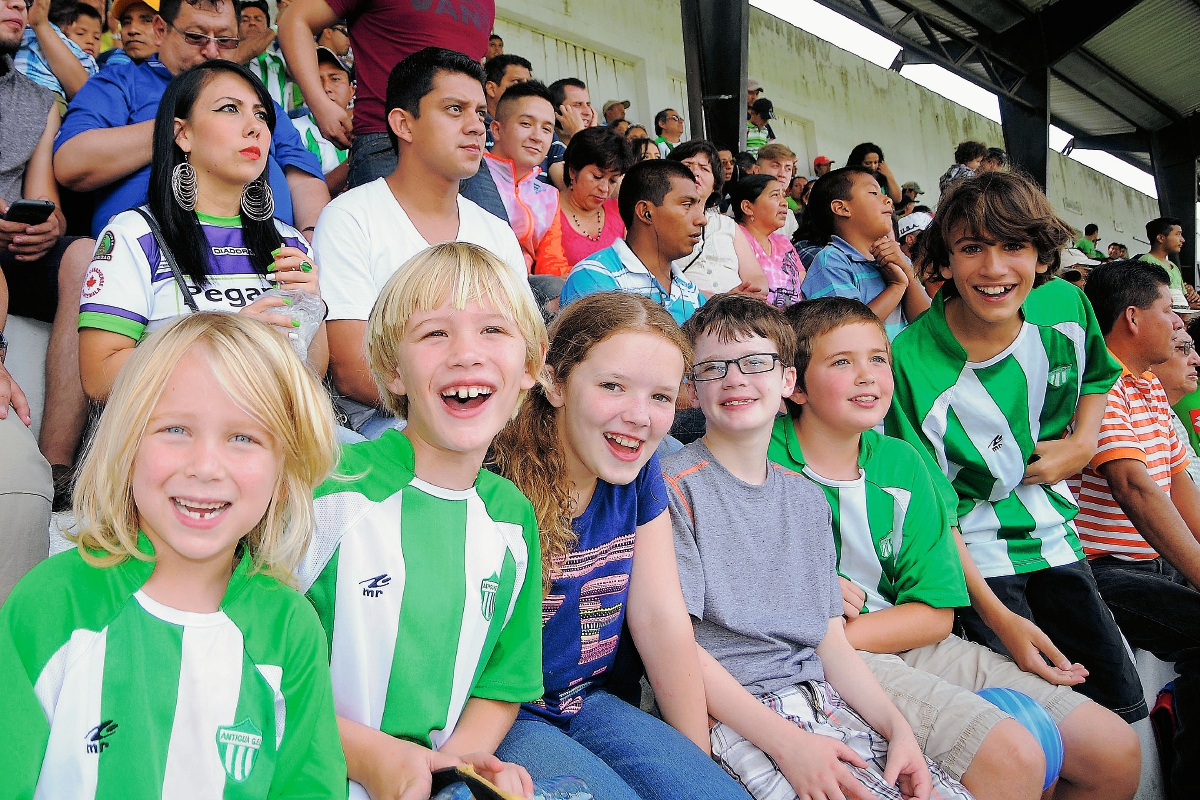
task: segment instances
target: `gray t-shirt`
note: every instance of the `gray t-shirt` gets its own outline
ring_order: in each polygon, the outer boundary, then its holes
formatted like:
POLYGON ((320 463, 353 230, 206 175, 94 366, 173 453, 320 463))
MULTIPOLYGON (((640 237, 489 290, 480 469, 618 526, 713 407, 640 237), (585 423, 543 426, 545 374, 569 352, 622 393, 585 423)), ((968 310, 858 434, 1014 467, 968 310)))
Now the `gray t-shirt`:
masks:
POLYGON ((763 486, 747 485, 722 466, 700 440, 661 460, 668 493, 680 579, 688 611, 695 620, 696 641, 755 696, 775 691, 806 680, 824 680, 823 669, 815 650, 826 634, 829 619, 843 615, 830 508, 822 490, 803 475, 771 463, 763 486))

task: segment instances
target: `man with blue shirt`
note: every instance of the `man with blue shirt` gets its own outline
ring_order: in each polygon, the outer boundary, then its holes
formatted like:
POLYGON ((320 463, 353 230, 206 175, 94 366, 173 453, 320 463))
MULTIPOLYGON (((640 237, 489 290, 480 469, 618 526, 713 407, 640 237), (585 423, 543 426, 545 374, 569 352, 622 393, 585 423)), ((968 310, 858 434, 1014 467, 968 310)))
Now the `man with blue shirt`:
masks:
POLYGON ((663 307, 681 326, 705 301, 704 295, 671 263, 691 253, 700 240, 707 221, 701 196, 692 172, 680 162, 654 159, 636 164, 624 177, 618 200, 619 212, 627 230, 626 238, 576 264, 562 290, 560 305, 564 306, 579 297, 603 291, 624 291, 642 294, 663 307))
MULTIPOLYGON (((160 99, 172 77, 201 62, 217 58, 232 58, 238 47, 236 10, 232 0, 163 0, 153 27, 160 42, 158 56, 142 63, 114 66, 93 77, 73 99, 55 142, 54 171, 59 183, 77 191, 97 191, 97 200, 91 228, 95 237, 113 215, 147 202, 154 119, 160 99)), ((310 236, 321 210, 330 200, 318 159, 307 151, 283 109, 276 106, 277 123, 273 133, 268 164, 277 217, 310 236)))
POLYGON ((802 291, 806 299, 836 296, 858 299, 865 304, 884 322, 889 338, 893 339, 910 322, 930 307, 930 299, 893 234, 892 223, 893 206, 871 171, 860 167, 845 167, 828 173, 817 181, 811 192, 806 214, 812 242, 825 245, 808 264, 802 291))

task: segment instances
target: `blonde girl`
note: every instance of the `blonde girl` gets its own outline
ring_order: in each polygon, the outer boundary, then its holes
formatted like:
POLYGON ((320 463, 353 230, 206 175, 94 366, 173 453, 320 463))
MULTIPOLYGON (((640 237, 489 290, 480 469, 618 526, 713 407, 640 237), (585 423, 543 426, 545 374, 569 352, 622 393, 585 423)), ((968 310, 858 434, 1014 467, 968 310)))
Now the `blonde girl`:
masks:
POLYGON ((333 711, 326 642, 313 608, 288 583, 312 533, 311 491, 334 466, 336 447, 328 397, 284 339, 264 324, 236 314, 198 313, 172 322, 138 346, 119 375, 75 490, 78 548, 42 562, 19 582, 0 612, 0 707, 9 723, 0 797, 186 796, 191 798, 345 796, 347 778, 333 711))
POLYGON ((629 293, 600 293, 578 299, 560 314, 551 330, 546 370, 514 419, 495 441, 497 468, 532 500, 540 528, 545 596, 543 602, 543 698, 525 705, 496 755, 524 766, 536 781, 567 773, 582 778, 596 797, 617 800, 668 798, 747 798, 743 790, 709 758, 707 716, 692 630, 679 584, 665 487, 655 450, 671 425, 680 384, 692 349, 669 314, 648 299, 629 293), (645 664, 666 724, 609 693, 606 689, 625 622, 645 664))

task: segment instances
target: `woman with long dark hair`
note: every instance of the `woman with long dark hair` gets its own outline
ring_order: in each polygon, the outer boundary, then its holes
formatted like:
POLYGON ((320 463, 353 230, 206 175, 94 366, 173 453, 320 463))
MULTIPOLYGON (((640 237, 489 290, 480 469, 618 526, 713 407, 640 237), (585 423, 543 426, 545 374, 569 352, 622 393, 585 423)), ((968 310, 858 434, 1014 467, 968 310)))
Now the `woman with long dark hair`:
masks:
POLYGON ((892 199, 894 203, 899 203, 902 198, 902 193, 900 185, 885 160, 882 149, 876 143, 866 142, 855 146, 847 159, 846 166, 860 166, 872 171, 885 194, 892 199))
MULTIPOLYGON (((266 164, 275 119, 274 104, 262 83, 245 68, 227 60, 206 61, 175 77, 165 91, 155 118, 148 205, 116 214, 101 233, 81 294, 80 369, 86 393, 95 400, 105 401, 122 366, 142 337, 174 318, 198 310, 241 313, 278 328, 282 335, 295 337, 299 323, 277 309, 293 302, 278 296, 258 297, 275 286, 320 297, 317 269, 309 245, 294 228, 274 218, 266 164)), ((308 364, 318 375, 324 374, 329 358, 323 321, 308 348, 308 364)))

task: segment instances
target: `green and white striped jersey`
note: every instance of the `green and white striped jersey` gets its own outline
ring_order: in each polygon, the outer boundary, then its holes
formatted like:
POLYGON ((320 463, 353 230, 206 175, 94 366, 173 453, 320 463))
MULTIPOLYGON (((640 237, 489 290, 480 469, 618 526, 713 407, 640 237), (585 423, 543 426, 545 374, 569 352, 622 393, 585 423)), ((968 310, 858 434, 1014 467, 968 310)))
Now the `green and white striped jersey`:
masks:
POLYGON ((287 111, 291 111, 304 105, 303 97, 298 85, 292 80, 277 40, 274 40, 262 54, 245 65, 262 81, 271 97, 287 111))
POLYGON ((859 455, 860 479, 853 481, 836 481, 817 474, 806 464, 791 416, 776 418, 767 459, 802 473, 823 489, 831 508, 839 574, 862 589, 866 595, 863 613, 918 601, 934 608, 954 608, 969 605, 964 574, 943 502, 922 459, 909 444, 869 430, 862 434, 859 455))
POLYGON ((1120 375, 1120 366, 1109 354, 1089 302, 1079 289, 1060 279, 1054 279, 1031 292, 1022 307, 1024 324, 1013 344, 986 362, 972 363, 951 332, 945 318, 944 293, 939 293, 930 309, 896 338, 893 347, 896 393, 886 422, 888 434, 909 441, 952 483, 934 482, 945 491, 947 503, 957 503, 958 524, 970 553, 984 577, 1018 574, 1074 563, 1084 556, 1073 524, 1079 508, 1065 481, 1052 485, 1022 485, 1023 476, 1038 441, 1059 439, 1067 432, 1082 394, 1106 394, 1120 375))
MULTIPOLYGON (((0 612, 0 713, 5 721, 0 774, 0 798, 118 798, 122 800, 346 797, 346 770, 334 714, 325 641, 314 611, 299 593, 262 574, 249 575, 247 557, 236 567, 219 611, 212 613, 183 612, 160 604, 141 591, 154 565, 134 558, 109 568, 90 567, 75 549, 43 561, 19 582, 0 612)), ((152 545, 142 536, 142 551, 150 554, 152 545)))
POLYGON ((299 573, 301 585, 316 608, 329 639, 335 706, 340 716, 428 747, 439 747, 450 737, 467 701, 472 696, 519 704, 542 697, 540 547, 533 506, 509 480, 482 470, 474 488, 462 491, 446 490, 415 478, 413 447, 402 433, 390 430, 377 440, 344 446, 338 472, 315 492, 316 534, 299 573))
POLYGON ((293 117, 291 120, 306 147, 320 162, 323 173, 327 174, 345 162, 350 151, 339 148, 322 135, 313 115, 310 113, 302 117, 293 117))

